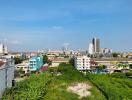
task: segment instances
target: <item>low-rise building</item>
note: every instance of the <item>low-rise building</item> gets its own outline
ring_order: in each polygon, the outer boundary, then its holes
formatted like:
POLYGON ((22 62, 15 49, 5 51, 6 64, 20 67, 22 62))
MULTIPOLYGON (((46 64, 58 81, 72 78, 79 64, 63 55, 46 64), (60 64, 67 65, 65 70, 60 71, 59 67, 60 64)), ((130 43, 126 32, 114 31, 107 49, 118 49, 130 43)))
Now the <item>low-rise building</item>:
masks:
POLYGON ((23 69, 22 70, 25 74, 28 73, 29 69, 28 65, 28 61, 24 61, 21 63, 16 65, 15 68, 17 70, 23 69))
POLYGON ((78 56, 74 58, 74 64, 76 69, 80 71, 86 70, 90 70, 90 65, 91 67, 90 61, 90 57, 84 56, 78 56))
POLYGON ((61 59, 63 58, 58 59, 60 58, 54 58, 56 59, 52 60, 52 63, 50 67, 58 67, 60 63, 68 63, 69 61, 69 59, 65 58, 61 59))
POLYGON ((113 73, 115 69, 116 70, 128 69, 130 68, 126 65, 132 64, 132 59, 124 58, 103 58, 101 59, 96 58, 92 59, 92 60, 99 64, 107 66, 106 67, 106 69, 110 72, 108 73, 113 73), (121 64, 120 65, 120 63, 121 63, 121 64))
POLYGON ((28 63, 29 65, 29 71, 37 71, 42 67, 43 63, 43 57, 41 56, 38 56, 30 58, 28 63))
POLYGON ((49 60, 55 60, 53 59, 57 56, 53 54, 48 54, 47 56, 49 60))

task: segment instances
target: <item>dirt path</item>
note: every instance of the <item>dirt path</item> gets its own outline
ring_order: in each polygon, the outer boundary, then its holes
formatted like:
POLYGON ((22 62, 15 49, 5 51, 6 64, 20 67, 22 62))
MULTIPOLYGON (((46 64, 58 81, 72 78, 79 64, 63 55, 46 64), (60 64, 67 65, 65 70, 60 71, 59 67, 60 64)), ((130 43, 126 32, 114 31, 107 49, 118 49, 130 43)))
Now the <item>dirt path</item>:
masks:
POLYGON ((75 83, 73 84, 67 88, 68 93, 69 92, 72 92, 80 96, 79 97, 79 98, 88 97, 86 96, 91 96, 91 92, 87 90, 91 89, 91 86, 89 84, 85 83, 75 83))

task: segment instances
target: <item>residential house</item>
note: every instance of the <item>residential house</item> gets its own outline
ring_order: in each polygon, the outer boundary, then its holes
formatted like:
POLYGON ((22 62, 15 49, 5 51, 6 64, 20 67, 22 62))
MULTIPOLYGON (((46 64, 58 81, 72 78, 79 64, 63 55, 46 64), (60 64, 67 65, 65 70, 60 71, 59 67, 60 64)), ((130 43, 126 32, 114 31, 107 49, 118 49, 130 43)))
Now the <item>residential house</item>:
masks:
POLYGON ((17 70, 23 69, 22 70, 25 74, 28 73, 29 69, 28 65, 28 61, 24 61, 21 63, 16 65, 15 68, 17 70))
POLYGON ((41 56, 38 56, 30 58, 28 63, 29 65, 29 71, 38 71, 43 65, 43 57, 41 56))

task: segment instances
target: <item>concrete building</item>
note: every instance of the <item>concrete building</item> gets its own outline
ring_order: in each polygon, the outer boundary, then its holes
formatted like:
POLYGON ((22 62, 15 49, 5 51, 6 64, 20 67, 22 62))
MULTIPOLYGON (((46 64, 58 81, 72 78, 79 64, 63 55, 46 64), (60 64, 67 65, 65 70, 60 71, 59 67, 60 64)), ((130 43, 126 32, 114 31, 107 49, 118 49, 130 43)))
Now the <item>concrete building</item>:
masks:
POLYGON ((21 63, 16 65, 15 68, 17 70, 23 69, 22 70, 25 74, 28 73, 29 69, 28 65, 28 61, 24 61, 21 63))
POLYGON ((38 71, 43 65, 43 57, 39 56, 34 57, 30 58, 28 63, 29 65, 29 71, 38 71))
POLYGON ((97 38, 93 38, 92 42, 94 51, 94 53, 99 53, 100 51, 100 39, 97 38))
MULTIPOLYGON (((102 59, 104 58, 101 59, 95 58, 93 59, 92 60, 99 64, 104 65, 106 65, 107 68, 106 69, 111 73, 115 72, 113 71, 115 70, 119 70, 123 69, 123 66, 121 67, 122 66, 118 67, 115 66, 121 63, 132 64, 132 59, 124 58, 114 58, 104 59, 106 58, 102 59)), ((124 68, 127 69, 128 69, 128 67, 124 68)))
POLYGON ((80 71, 86 70, 90 70, 90 65, 91 67, 90 61, 90 57, 84 56, 78 56, 74 58, 74 60, 75 68, 80 71))
POLYGON ((57 55, 52 54, 48 54, 47 56, 49 60, 53 60, 56 56, 57 55))
POLYGON ((14 64, 14 60, 10 59, 3 58, 5 59, 1 58, 0 61, 0 100, 1 100, 2 94, 5 90, 7 87, 12 87, 12 82, 14 79, 14 71, 15 65, 14 64))
POLYGON ((50 67, 58 67, 60 63, 69 63, 69 59, 65 58, 54 58, 56 59, 52 60, 52 63, 50 67))
POLYGON ((102 48, 100 52, 104 54, 108 54, 112 53, 112 50, 108 48, 102 48))
POLYGON ((0 44, 0 54, 7 54, 8 53, 7 46, 1 43, 0 44))
POLYGON ((93 55, 94 53, 94 46, 91 42, 89 45, 89 54, 93 55))

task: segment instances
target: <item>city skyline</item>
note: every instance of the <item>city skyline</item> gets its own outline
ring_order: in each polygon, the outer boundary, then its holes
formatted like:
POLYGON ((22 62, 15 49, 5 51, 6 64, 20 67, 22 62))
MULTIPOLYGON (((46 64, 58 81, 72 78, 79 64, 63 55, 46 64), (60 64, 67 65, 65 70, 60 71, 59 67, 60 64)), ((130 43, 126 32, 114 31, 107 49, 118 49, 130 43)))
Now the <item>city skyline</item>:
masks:
POLYGON ((101 48, 105 48, 104 47, 113 49, 115 51, 132 51, 131 42, 132 32, 131 28, 132 22, 132 5, 131 7, 132 1, 130 0, 110 0, 108 1, 104 0, 100 1, 96 0, 95 1, 87 0, 82 1, 78 0, 66 0, 68 1, 60 0, 56 1, 52 0, 47 1, 45 0, 18 0, 9 1, 11 0, 0 1, 0 42, 4 41, 8 44, 9 50, 14 51, 19 51, 45 49, 47 48, 52 49, 61 49, 64 43, 69 43, 72 50, 73 49, 83 49, 88 50, 88 46, 90 42, 93 37, 98 37, 101 41, 101 48))

